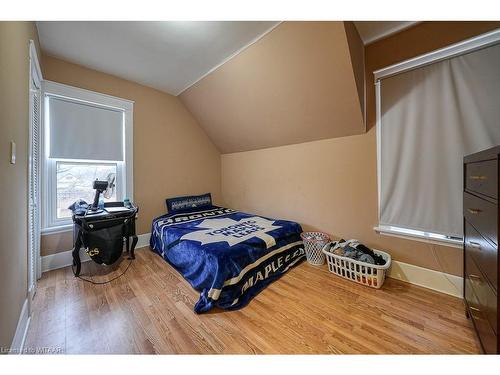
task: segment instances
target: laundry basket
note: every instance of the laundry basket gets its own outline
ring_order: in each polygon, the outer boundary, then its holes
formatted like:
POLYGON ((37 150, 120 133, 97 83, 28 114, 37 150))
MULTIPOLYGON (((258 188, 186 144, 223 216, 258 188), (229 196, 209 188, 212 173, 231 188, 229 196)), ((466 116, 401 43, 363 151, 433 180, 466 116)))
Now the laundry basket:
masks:
POLYGON ((325 256, 322 250, 326 244, 330 243, 330 239, 328 235, 324 233, 320 232, 304 232, 300 234, 303 241, 306 254, 306 258, 309 263, 316 266, 323 265, 325 261, 325 256))
POLYGON ((350 258, 334 254, 328 251, 330 247, 331 243, 326 243, 322 250, 327 260, 329 271, 346 279, 377 289, 381 288, 385 280, 386 273, 391 265, 391 256, 383 251, 373 250, 374 253, 383 257, 386 262, 384 265, 376 265, 354 260, 350 258))

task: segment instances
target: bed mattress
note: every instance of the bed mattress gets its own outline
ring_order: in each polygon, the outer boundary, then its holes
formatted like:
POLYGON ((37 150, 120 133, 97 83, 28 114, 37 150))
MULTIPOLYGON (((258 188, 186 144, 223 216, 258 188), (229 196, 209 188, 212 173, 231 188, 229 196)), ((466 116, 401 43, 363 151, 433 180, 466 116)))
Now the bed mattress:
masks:
POLYGON ((269 284, 281 277, 284 273, 304 260, 305 256, 303 244, 300 238, 301 226, 295 222, 280 220, 244 213, 221 207, 211 207, 206 209, 180 213, 167 214, 153 220, 150 244, 152 249, 176 269, 201 295, 193 310, 198 313, 206 312, 214 307, 225 309, 237 309, 244 306, 269 284))

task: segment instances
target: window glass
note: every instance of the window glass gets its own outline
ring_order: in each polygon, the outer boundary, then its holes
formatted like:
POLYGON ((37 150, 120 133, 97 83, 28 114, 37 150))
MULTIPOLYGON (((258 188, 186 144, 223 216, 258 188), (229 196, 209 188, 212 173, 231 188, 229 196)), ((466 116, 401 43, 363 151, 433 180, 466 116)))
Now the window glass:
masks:
MULTIPOLYGON (((56 164, 56 190, 57 210, 56 215, 57 219, 71 218, 71 211, 67 208, 78 199, 82 199, 89 203, 93 202, 95 191, 92 187, 93 181, 97 179, 102 180, 106 180, 109 174, 117 172, 117 165, 112 163, 86 163, 66 162, 58 161, 56 164)), ((103 197, 105 201, 116 201, 116 188, 114 194, 108 199, 103 197)))

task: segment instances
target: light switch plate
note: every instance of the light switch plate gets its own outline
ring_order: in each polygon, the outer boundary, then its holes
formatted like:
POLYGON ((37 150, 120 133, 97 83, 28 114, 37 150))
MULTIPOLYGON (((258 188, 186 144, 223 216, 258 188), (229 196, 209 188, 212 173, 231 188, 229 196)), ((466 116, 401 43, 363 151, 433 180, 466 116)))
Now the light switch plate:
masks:
POLYGON ((11 147, 11 151, 10 162, 11 164, 15 164, 16 162, 16 143, 13 141, 10 142, 11 147))

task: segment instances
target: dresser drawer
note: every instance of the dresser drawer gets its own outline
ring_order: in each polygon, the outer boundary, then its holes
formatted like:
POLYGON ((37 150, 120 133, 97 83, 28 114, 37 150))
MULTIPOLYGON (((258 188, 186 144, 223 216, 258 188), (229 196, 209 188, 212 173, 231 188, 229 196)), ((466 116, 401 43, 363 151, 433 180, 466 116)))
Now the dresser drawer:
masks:
POLYGON ((497 332, 497 295, 486 280, 484 276, 479 269, 470 255, 466 254, 465 262, 466 262, 465 269, 467 281, 469 286, 474 293, 476 299, 475 302, 476 306, 474 306, 480 310, 482 316, 486 318, 496 334, 497 332))
POLYGON ((486 161, 469 163, 465 165, 465 175, 466 179, 465 184, 466 189, 472 191, 480 193, 493 198, 498 198, 498 164, 497 160, 488 160, 486 161))
POLYGON ((495 248, 490 242, 485 240, 471 224, 465 221, 465 231, 464 235, 465 237, 464 244, 467 255, 471 256, 477 265, 493 287, 498 294, 497 287, 498 250, 496 246, 495 248))
POLYGON ((486 353, 495 354, 497 353, 497 336, 491 327, 480 307, 478 301, 471 284, 471 280, 466 277, 465 286, 465 296, 469 309, 469 313, 473 321, 483 347, 486 353))
POLYGON ((468 193, 464 191, 464 201, 463 203, 464 215, 468 222, 472 224, 479 232, 484 237, 490 240, 496 244, 498 244, 497 224, 497 215, 498 209, 496 204, 492 203, 468 193))

